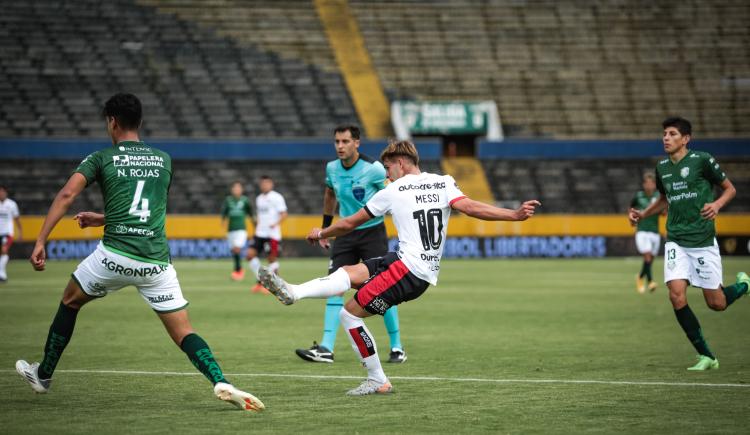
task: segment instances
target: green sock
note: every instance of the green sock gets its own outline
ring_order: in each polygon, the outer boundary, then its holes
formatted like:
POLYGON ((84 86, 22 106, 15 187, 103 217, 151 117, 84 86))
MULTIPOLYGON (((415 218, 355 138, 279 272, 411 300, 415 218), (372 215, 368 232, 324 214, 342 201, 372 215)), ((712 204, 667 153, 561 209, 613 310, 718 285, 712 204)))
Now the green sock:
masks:
POLYGON ((694 314, 688 305, 685 305, 684 307, 678 310, 674 310, 678 321, 680 325, 693 345, 696 351, 700 354, 715 359, 715 357, 710 350, 707 343, 702 334, 702 330, 698 321, 694 314))
POLYGON ((748 292, 748 288, 747 284, 743 282, 744 283, 736 283, 728 287, 723 287, 722 290, 725 295, 727 307, 739 298, 748 292))
POLYGON ((644 259, 642 266, 639 276, 639 278, 643 277, 647 272, 647 264, 644 259))
POLYGON ((234 271, 237 272, 241 270, 241 259, 239 254, 233 254, 234 264, 234 271))
POLYGON ((225 378, 219 365, 216 361, 207 343, 201 337, 194 333, 191 333, 184 338, 180 347, 186 354, 195 367, 213 384, 220 382, 229 383, 225 378))
POLYGON ((647 278, 648 282, 649 282, 653 281, 652 272, 652 262, 648 262, 648 263, 644 261, 645 274, 647 278))
POLYGON ((44 349, 44 357, 38 369, 38 374, 40 379, 50 379, 63 352, 72 337, 78 312, 78 310, 68 307, 61 302, 55 317, 50 327, 44 349))

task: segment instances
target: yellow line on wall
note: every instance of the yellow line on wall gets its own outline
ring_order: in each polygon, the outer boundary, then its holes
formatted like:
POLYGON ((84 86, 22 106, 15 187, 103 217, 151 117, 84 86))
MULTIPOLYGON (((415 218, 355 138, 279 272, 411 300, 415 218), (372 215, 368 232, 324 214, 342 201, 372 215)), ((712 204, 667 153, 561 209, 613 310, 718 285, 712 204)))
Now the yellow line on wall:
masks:
MULTIPOLYGON (((568 215, 539 215, 525 222, 486 222, 460 215, 455 215, 451 218, 447 235, 454 237, 540 236, 565 235, 588 236, 630 236, 635 233, 624 215, 588 215, 584 214, 568 215)), ((168 215, 166 225, 167 234, 170 239, 187 239, 222 238, 226 235, 218 215, 168 215)), ((70 240, 87 240, 101 238, 102 228, 79 229, 72 216, 66 216, 58 225, 51 235, 51 239, 70 240)), ((320 225, 320 215, 291 215, 282 225, 283 237, 289 239, 303 239, 312 228, 320 225)), ((717 218, 717 232, 721 234, 737 236, 750 235, 750 214, 723 214, 717 218)), ((23 241, 34 241, 41 227, 45 216, 22 216, 23 234, 23 241)), ((395 230, 389 217, 386 221, 389 236, 395 236, 395 230)), ((662 234, 664 234, 664 219, 661 219, 662 234)), ((252 235, 252 225, 247 230, 252 235)))

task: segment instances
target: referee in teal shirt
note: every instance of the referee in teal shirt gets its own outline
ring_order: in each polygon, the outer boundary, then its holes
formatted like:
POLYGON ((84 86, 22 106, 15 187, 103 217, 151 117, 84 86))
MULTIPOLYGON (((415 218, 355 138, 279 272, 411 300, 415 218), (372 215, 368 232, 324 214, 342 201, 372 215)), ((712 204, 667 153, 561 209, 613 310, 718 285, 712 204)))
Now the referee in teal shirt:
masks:
MULTIPOLYGON (((338 159, 328 162, 326 168, 326 186, 323 209, 323 229, 332 223, 337 201, 340 209, 340 217, 344 218, 354 214, 363 207, 374 194, 385 187, 386 172, 381 163, 359 153, 358 148, 360 144, 360 129, 353 125, 338 126, 334 131, 335 145, 338 159)), ((357 264, 361 261, 386 255, 388 248, 388 242, 383 217, 376 217, 366 222, 349 234, 336 238, 333 244, 329 265, 329 274, 343 266, 357 264)), ((339 313, 343 306, 343 297, 335 296, 327 299, 324 321, 324 334, 319 345, 315 341, 310 349, 297 349, 295 354, 307 361, 333 363, 335 340, 339 325, 339 313)), ((392 306, 384 315, 384 322, 390 338, 391 350, 388 363, 401 363, 408 359, 401 343, 397 306, 392 306)), ((328 240, 321 240, 320 245, 325 248, 329 247, 328 240)))

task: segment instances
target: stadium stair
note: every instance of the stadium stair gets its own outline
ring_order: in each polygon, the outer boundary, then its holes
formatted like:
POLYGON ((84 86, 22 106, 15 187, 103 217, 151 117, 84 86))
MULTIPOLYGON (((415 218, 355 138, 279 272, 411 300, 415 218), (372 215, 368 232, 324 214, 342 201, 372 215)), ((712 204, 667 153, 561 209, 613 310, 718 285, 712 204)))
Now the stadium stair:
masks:
POLYGON ((493 194, 482 166, 478 159, 471 157, 452 157, 450 158, 444 158, 441 163, 444 173, 452 175, 460 187, 463 193, 475 200, 493 204, 495 202, 493 194))
POLYGON ((368 138, 382 138, 387 136, 391 133, 389 104, 378 76, 366 47, 355 17, 350 8, 347 0, 315 0, 315 6, 319 15, 340 70, 344 77, 358 115, 368 138))

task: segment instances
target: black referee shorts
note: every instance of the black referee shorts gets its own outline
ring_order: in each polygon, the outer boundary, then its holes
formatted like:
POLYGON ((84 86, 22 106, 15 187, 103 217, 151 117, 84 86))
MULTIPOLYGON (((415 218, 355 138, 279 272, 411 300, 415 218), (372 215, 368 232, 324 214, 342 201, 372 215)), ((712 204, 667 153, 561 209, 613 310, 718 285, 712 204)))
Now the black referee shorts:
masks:
POLYGON ((388 242, 385 225, 381 224, 367 228, 353 231, 343 236, 337 237, 333 242, 328 273, 331 274, 339 268, 348 265, 355 265, 362 261, 383 256, 388 252, 388 242))

